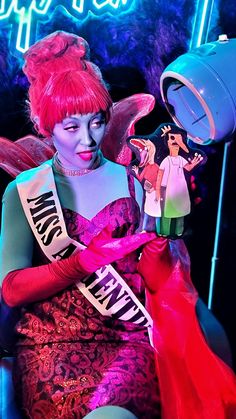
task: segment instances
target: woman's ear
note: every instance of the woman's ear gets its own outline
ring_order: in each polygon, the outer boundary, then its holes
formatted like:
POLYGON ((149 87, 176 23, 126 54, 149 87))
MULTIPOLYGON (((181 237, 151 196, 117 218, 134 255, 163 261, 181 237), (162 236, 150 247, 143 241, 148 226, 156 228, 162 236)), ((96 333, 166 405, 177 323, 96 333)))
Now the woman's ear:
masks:
POLYGON ((32 123, 33 121, 34 128, 37 133, 40 133, 40 127, 39 129, 40 125, 40 120, 39 116, 34 116, 32 119, 32 123))
POLYGON ((40 121, 39 116, 34 116, 33 119, 34 124, 37 126, 39 126, 40 121))

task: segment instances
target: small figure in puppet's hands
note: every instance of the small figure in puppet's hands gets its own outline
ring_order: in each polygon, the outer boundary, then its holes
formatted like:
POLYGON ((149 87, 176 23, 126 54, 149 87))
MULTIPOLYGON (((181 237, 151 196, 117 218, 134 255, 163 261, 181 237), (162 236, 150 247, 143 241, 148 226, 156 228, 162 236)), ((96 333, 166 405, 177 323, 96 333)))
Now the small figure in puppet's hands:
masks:
POLYGON ((157 176, 159 168, 158 164, 154 160, 156 148, 153 142, 147 139, 139 138, 130 138, 130 141, 128 142, 129 146, 136 154, 139 161, 137 164, 132 164, 132 170, 134 171, 137 178, 143 185, 145 193, 144 213, 143 224, 143 230, 148 231, 156 231, 155 222, 156 218, 161 216, 161 212, 160 203, 156 199, 156 190, 157 176), (142 169, 140 173, 140 169, 142 169))
MULTIPOLYGON (((187 132, 172 123, 161 124, 154 133, 148 136, 138 137, 129 137, 127 141, 129 146, 135 153, 139 165, 132 164, 132 169, 140 181, 144 180, 143 188, 147 191, 146 185, 151 172, 154 176, 154 164, 155 166, 155 175, 156 179, 152 178, 152 185, 150 189, 152 192, 152 203, 150 204, 148 199, 149 193, 145 193, 144 216, 143 229, 146 230, 147 222, 147 214, 155 217, 155 228, 158 235, 174 238, 178 238, 183 234, 184 228, 184 216, 190 213, 191 205, 187 182, 185 176, 185 171, 189 172, 201 163, 206 162, 206 158, 200 150, 191 149, 187 145, 187 132), (153 160, 151 163, 148 157, 145 158, 142 143, 145 147, 151 149, 150 143, 154 148, 153 160), (138 168, 144 168, 140 174, 138 168), (153 186, 155 182, 154 193, 153 186)), ((152 228, 147 230, 154 230, 152 223, 152 228)), ((146 153, 149 156, 148 150, 146 153)))

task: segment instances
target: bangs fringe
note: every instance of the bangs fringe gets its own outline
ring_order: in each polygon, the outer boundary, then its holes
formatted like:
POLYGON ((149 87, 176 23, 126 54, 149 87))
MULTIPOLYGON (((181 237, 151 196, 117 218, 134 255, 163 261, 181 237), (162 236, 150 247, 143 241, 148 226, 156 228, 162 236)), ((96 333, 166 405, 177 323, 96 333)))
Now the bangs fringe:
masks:
POLYGON ((103 82, 96 76, 95 77, 85 71, 71 71, 69 72, 61 73, 49 79, 40 101, 39 120, 39 130, 42 134, 47 136, 52 134, 55 124, 60 122, 67 117, 71 115, 80 114, 96 113, 101 111, 105 113, 106 122, 108 122, 110 114, 110 108, 112 105, 112 100, 103 82))

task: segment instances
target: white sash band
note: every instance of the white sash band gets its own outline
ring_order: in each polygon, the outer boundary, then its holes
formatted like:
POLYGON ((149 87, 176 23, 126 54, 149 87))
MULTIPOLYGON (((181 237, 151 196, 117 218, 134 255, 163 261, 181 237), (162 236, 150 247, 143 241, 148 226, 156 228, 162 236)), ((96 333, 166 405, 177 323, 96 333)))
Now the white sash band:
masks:
MULTIPOLYGON (((82 250, 85 246, 69 237, 66 228, 60 203, 57 193, 52 168, 52 162, 48 161, 36 168, 24 172, 17 176, 16 181, 18 191, 24 211, 33 232, 40 246, 44 253, 50 261, 60 260, 69 257, 72 253, 82 250)), ((141 326, 152 327, 152 320, 149 314, 145 308, 140 302, 126 283, 111 265, 107 265, 83 280, 76 283, 77 287, 90 302, 102 315, 132 322, 141 326)))

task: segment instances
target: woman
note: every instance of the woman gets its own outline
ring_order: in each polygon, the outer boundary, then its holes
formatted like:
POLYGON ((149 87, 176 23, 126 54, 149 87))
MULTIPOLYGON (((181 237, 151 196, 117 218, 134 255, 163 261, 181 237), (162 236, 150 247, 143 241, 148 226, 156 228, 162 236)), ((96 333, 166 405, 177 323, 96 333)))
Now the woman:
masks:
POLYGON ((125 168, 105 159, 100 152, 100 147, 110 115, 111 99, 97 67, 88 60, 88 46, 81 37, 63 32, 56 32, 33 45, 26 54, 24 71, 30 83, 29 96, 31 117, 39 133, 52 139, 57 151, 52 161, 47 162, 40 167, 23 173, 7 187, 3 200, 2 241, 1 263, 2 267, 2 298, 7 309, 20 308, 20 318, 16 326, 17 338, 14 377, 16 396, 25 416, 31 418, 82 418, 95 409, 93 417, 120 417, 157 418, 160 414, 157 379, 155 374, 153 350, 149 343, 147 330, 151 320, 143 306, 143 289, 140 276, 137 272, 137 249, 154 237, 152 233, 134 234, 139 224, 140 208, 135 198, 141 194, 140 186, 132 177, 127 175, 125 168), (112 410, 106 409, 108 405, 118 406, 112 410))
POLYGON ((131 176, 127 176, 126 169, 103 158, 100 149, 106 124, 110 115, 111 100, 98 69, 89 61, 86 42, 75 35, 59 32, 40 41, 27 52, 24 70, 31 84, 29 94, 31 116, 40 134, 51 137, 57 151, 53 159, 34 169, 22 173, 7 188, 3 201, 2 242, 1 256, 2 296, 6 312, 16 309, 21 312, 16 327, 17 337, 14 379, 16 394, 24 416, 30 418, 108 418, 125 419, 160 418, 158 386, 154 365, 154 353, 147 336, 152 320, 142 304, 143 290, 140 276, 137 272, 137 249, 147 242, 138 267, 146 282, 149 308, 157 325, 152 338, 157 347, 156 357, 162 392, 162 418, 208 418, 224 419, 225 405, 235 417, 235 388, 232 384, 233 378, 221 361, 217 362, 207 346, 197 323, 195 311, 197 294, 190 280, 187 252, 180 241, 170 242, 166 239, 154 239, 154 233, 134 234, 139 222, 140 210, 136 199, 140 194, 140 186, 131 176), (211 393, 206 392, 206 373, 208 378, 209 364, 214 373, 210 386, 211 393), (199 345, 204 363, 203 373, 199 367, 197 349, 199 345))

